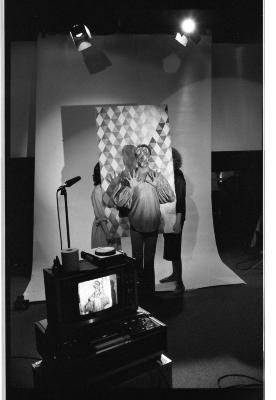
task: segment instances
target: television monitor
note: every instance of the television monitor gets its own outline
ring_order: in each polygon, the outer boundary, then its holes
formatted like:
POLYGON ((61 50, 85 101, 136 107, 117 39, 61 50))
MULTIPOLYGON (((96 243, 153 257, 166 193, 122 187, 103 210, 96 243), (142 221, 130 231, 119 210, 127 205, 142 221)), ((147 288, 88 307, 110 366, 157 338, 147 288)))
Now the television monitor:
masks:
POLYGON ((96 328, 109 323, 113 320, 132 314, 138 309, 137 290, 137 276, 135 266, 132 258, 126 256, 120 263, 107 266, 94 265, 85 260, 80 260, 80 270, 75 272, 53 271, 53 269, 44 268, 44 279, 47 311, 48 329, 52 331, 61 338, 70 337, 74 332, 82 330, 85 327, 96 328))
POLYGON ((118 304, 117 281, 117 277, 116 273, 111 275, 103 276, 101 277, 78 283, 78 287, 79 305, 80 315, 85 315, 89 314, 93 315, 104 310, 114 307, 118 304))

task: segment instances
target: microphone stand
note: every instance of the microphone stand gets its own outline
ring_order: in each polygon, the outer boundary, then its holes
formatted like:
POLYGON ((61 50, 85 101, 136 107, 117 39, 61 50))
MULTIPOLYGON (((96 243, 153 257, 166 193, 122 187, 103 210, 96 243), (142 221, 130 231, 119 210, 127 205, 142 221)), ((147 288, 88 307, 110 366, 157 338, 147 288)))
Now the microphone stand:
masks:
POLYGON ((61 190, 60 194, 64 196, 65 208, 66 221, 67 237, 68 248, 70 248, 70 238, 69 227, 68 210, 67 197, 67 193, 65 185, 61 188, 61 190))
POLYGON ((58 196, 59 191, 60 193, 60 194, 64 196, 65 208, 66 223, 67 237, 68 248, 70 248, 70 241, 69 224, 68 211, 67 196, 66 187, 70 187, 81 179, 81 178, 82 177, 78 176, 77 177, 67 180, 64 185, 61 186, 57 189, 56 194, 57 209, 58 217, 59 228, 61 247, 61 251, 62 249, 62 238, 60 222, 59 207, 58 196))

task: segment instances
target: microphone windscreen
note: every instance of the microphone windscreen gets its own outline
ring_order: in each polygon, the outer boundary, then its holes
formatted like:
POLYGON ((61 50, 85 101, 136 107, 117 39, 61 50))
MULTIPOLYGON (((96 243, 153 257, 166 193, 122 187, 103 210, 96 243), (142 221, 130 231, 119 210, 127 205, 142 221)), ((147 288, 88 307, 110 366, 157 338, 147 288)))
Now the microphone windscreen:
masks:
POLYGON ((71 186, 80 180, 81 180, 81 177, 79 176, 72 178, 66 181, 65 183, 66 187, 70 187, 71 186))

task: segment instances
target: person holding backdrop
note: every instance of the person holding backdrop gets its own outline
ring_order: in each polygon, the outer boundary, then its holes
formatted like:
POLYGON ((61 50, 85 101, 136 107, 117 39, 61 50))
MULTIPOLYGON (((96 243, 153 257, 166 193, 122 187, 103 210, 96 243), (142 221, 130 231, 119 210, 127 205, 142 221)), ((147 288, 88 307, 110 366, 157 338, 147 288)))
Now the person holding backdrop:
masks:
POLYGON ((132 256, 136 261, 136 265, 139 279, 145 294, 154 294, 155 287, 154 261, 158 234, 158 230, 161 220, 160 204, 169 202, 173 202, 175 198, 174 193, 168 182, 162 174, 153 170, 149 167, 149 163, 151 155, 151 147, 145 144, 137 145, 135 152, 135 157, 137 162, 137 166, 132 172, 127 174, 123 179, 119 179, 113 193, 113 200, 118 209, 123 208, 128 210, 128 217, 130 224, 130 231, 132 250, 132 256))
POLYGON ((174 233, 163 233, 164 241, 164 251, 163 258, 172 262, 172 273, 171 275, 160 280, 160 283, 175 281, 176 285, 174 292, 176 294, 182 294, 186 290, 182 280, 182 267, 181 252, 182 232, 186 214, 186 184, 184 176, 181 170, 182 162, 182 158, 179 152, 174 148, 172 148, 172 152, 174 172, 176 199, 176 220, 173 227, 174 233))
POLYGON ((93 175, 94 187, 92 192, 91 199, 95 217, 93 223, 92 227, 91 244, 91 248, 111 246, 117 249, 121 249, 121 241, 120 237, 113 234, 109 231, 108 226, 108 219, 106 216, 104 211, 103 196, 101 184, 100 166, 98 162, 95 166, 93 175))

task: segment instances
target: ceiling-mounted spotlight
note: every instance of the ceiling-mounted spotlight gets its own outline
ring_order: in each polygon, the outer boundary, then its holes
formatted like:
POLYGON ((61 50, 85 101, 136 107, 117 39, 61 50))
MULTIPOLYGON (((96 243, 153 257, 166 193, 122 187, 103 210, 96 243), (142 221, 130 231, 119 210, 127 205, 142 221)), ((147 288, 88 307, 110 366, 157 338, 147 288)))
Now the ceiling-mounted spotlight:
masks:
POLYGON ((175 39, 181 44, 185 47, 187 45, 188 41, 188 39, 184 34, 182 35, 179 33, 177 33, 175 39))
POLYGON ((182 33, 183 34, 177 33, 175 39, 184 46, 186 46, 189 40, 189 39, 196 44, 201 40, 201 36, 197 33, 197 28, 195 20, 191 18, 186 18, 182 21, 181 25, 181 29, 182 33))
POLYGON ((196 24, 194 20, 191 18, 185 18, 181 24, 181 28, 183 33, 188 35, 194 32, 195 32, 196 28, 196 24))
POLYGON ((91 45, 91 39, 92 37, 90 32, 88 28, 83 24, 77 24, 72 27, 72 28, 70 32, 71 37, 78 51, 82 51, 90 47, 91 45))

